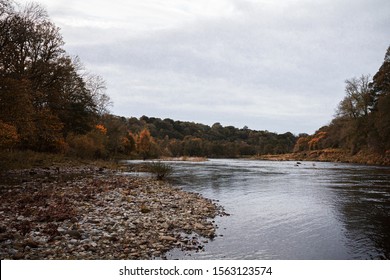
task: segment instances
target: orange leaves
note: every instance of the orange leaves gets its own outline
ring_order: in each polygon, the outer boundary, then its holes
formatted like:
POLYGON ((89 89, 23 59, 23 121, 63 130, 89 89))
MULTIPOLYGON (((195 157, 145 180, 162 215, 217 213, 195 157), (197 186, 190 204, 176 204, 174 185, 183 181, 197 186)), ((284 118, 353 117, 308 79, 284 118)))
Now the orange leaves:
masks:
POLYGON ((132 134, 130 133, 129 132, 127 136, 122 136, 120 139, 120 145, 122 152, 126 154, 126 155, 130 155, 135 149, 135 141, 132 134))
POLYGON ((303 151, 308 150, 308 144, 309 140, 308 138, 310 137, 299 137, 294 147, 293 152, 299 152, 303 151))
POLYGON ((11 148, 18 143, 20 139, 15 126, 7 124, 0 120, 0 149, 7 149, 11 148))
POLYGON ((294 148, 294 152, 299 152, 303 151, 312 150, 322 149, 323 147, 322 143, 325 138, 326 140, 327 134, 328 133, 324 131, 320 131, 315 134, 310 136, 304 137, 300 137, 297 141, 294 148))
POLYGON ((146 159, 151 151, 152 144, 154 141, 150 134, 149 130, 147 129, 143 129, 139 134, 136 141, 136 145, 138 153, 143 156, 144 159, 146 159))
POLYGON ((95 126, 95 129, 101 133, 105 135, 107 134, 107 128, 105 128, 105 126, 101 124, 99 124, 95 126))
POLYGON ((326 137, 327 135, 327 133, 322 131, 323 132, 319 132, 313 136, 311 137, 313 137, 309 142, 308 140, 309 150, 315 150, 320 148, 320 141, 326 137))

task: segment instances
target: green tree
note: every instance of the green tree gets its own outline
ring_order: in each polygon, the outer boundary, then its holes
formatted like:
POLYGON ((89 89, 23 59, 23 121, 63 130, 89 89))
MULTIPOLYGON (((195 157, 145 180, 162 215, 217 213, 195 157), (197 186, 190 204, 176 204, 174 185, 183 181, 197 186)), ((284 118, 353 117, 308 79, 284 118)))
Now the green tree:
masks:
POLYGON ((187 156, 204 156, 203 149, 203 144, 202 139, 189 136, 187 136, 184 138, 183 145, 184 145, 183 150, 183 154, 187 156))

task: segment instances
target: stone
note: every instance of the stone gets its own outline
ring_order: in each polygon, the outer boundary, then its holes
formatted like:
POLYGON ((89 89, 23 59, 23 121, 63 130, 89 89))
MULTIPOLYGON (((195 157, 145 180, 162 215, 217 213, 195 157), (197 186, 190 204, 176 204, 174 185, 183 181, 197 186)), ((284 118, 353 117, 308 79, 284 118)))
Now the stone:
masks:
MULTIPOLYGON (((10 192, 4 192, 0 198, 3 209, 15 209, 15 211, 2 211, 0 233, 2 258, 13 258, 16 253, 12 253, 12 248, 17 249, 22 259, 69 259, 73 258, 92 259, 138 259, 165 258, 164 253, 176 247, 186 250, 203 250, 202 244, 215 235, 216 225, 205 221, 223 213, 221 208, 216 206, 213 201, 204 198, 198 194, 188 193, 164 183, 145 178, 138 178, 107 172, 100 174, 94 173, 97 168, 63 167, 60 175, 75 172, 83 172, 82 176, 56 181, 53 175, 50 182, 25 181, 22 187, 13 187, 10 192), (67 219, 58 221, 37 221, 36 213, 42 208, 42 199, 32 200, 22 207, 16 203, 26 197, 26 193, 38 197, 46 198, 50 193, 50 204, 59 205, 65 201, 73 216, 67 219), (32 229, 26 234, 16 227, 11 229, 6 228, 5 225, 16 225, 27 220, 32 229), (195 231, 199 238, 191 239, 195 231)), ((43 173, 38 169, 37 173, 43 173)))
POLYGON ((76 230, 68 230, 70 231, 66 231, 66 235, 67 234, 72 237, 78 239, 82 239, 82 236, 80 232, 76 230))
POLYGON ((27 247, 33 248, 37 248, 39 247, 39 243, 33 240, 29 239, 25 241, 24 245, 27 247))
POLYGON ((197 223, 194 224, 195 229, 201 230, 205 230, 206 228, 203 224, 197 223))
POLYGON ((178 240, 174 237, 168 236, 162 236, 161 235, 160 240, 165 241, 174 242, 178 240))
POLYGON ((161 228, 162 226, 163 228, 168 229, 169 228, 169 224, 165 222, 161 224, 161 228))

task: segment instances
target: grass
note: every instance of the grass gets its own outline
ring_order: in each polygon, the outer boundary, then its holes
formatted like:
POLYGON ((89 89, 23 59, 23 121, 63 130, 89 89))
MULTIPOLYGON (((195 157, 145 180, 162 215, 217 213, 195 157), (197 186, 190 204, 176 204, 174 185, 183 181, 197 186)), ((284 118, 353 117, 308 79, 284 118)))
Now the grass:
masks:
POLYGON ((162 161, 156 161, 158 162, 153 162, 149 164, 148 163, 148 168, 147 168, 149 172, 155 175, 157 180, 163 180, 172 174, 173 170, 172 166, 169 165, 161 162, 162 161))
POLYGON ((72 157, 61 154, 42 153, 31 151, 20 151, 17 150, 13 151, 0 151, 0 172, 3 171, 18 169, 43 168, 48 167, 61 167, 87 165, 93 165, 99 167, 103 167, 113 169, 117 169, 119 165, 118 165, 116 161, 96 160, 89 160, 72 157))

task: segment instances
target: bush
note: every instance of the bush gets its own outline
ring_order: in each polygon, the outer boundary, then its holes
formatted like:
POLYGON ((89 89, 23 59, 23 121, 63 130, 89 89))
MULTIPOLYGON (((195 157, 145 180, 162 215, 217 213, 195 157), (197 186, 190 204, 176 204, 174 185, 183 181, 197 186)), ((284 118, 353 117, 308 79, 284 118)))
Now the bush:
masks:
POLYGON ((172 166, 168 165, 159 161, 157 162, 153 162, 148 165, 148 171, 155 175, 157 179, 158 180, 162 180, 172 174, 173 170, 172 166))
POLYGON ((85 135, 79 135, 69 134, 66 140, 69 146, 69 150, 70 155, 78 157, 84 159, 94 159, 105 158, 107 153, 105 146, 105 142, 106 136, 98 131, 92 131, 85 135))

